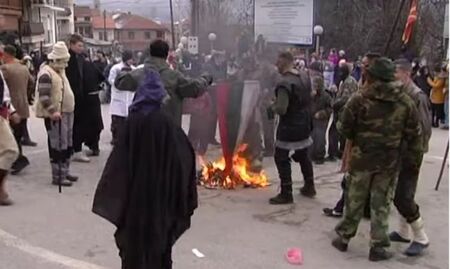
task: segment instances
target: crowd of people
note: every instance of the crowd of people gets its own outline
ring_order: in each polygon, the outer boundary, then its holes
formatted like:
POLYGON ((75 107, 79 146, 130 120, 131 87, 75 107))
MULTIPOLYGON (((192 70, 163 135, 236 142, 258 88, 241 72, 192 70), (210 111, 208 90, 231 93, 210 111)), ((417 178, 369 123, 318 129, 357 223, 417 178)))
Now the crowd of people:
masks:
POLYGON ((236 54, 216 51, 204 57, 181 50, 174 56, 165 41, 157 40, 151 43, 148 51, 137 60, 131 51, 123 51, 120 63, 108 63, 104 53, 99 51, 93 61, 85 51, 83 39, 74 34, 67 43, 57 42, 37 68, 31 57, 19 56, 17 46, 1 46, 0 87, 0 205, 12 204, 5 188, 5 179, 9 171, 17 175, 30 163, 21 150, 22 145, 35 146, 27 132, 27 120, 30 116, 30 106, 34 104, 36 117, 43 119, 47 132, 52 184, 67 187, 72 186, 79 178, 70 173, 70 161, 87 163, 100 154, 100 133, 104 129, 99 93, 104 90, 109 105, 113 149, 96 192, 93 211, 117 226, 116 238, 124 268, 171 268, 171 247, 190 225, 190 219, 197 205, 196 156, 205 156, 209 145, 221 145, 216 136, 219 115, 217 107, 223 102, 220 88, 225 85, 237 92, 245 91, 249 81, 257 81, 259 91, 241 142, 248 145, 243 153, 250 164, 250 171, 261 172, 264 157, 274 157, 280 181, 280 193, 269 200, 270 204, 278 205, 294 203, 291 162, 300 163, 304 184, 299 193, 310 198, 316 196, 313 162, 317 165, 342 159, 342 196, 335 207, 323 209, 325 216, 344 218, 336 227, 337 237, 331 244, 340 251, 347 251, 349 240, 355 236, 359 222, 363 216, 371 218, 370 261, 388 260, 393 255, 386 250, 391 241, 411 243, 405 253, 411 256, 418 256, 430 245, 419 209, 414 199, 423 156, 427 151, 432 127, 448 128, 448 66, 439 64, 432 73, 424 63, 400 58, 393 61, 377 53, 368 53, 351 63, 343 50, 331 49, 327 60, 313 53, 309 60, 288 50, 277 54, 259 36, 254 46, 244 46, 241 42, 236 54), (389 207, 392 199, 401 216, 399 230, 388 234, 389 207), (183 112, 192 115, 187 137, 181 129, 183 112), (89 148, 87 155, 82 146, 89 148))

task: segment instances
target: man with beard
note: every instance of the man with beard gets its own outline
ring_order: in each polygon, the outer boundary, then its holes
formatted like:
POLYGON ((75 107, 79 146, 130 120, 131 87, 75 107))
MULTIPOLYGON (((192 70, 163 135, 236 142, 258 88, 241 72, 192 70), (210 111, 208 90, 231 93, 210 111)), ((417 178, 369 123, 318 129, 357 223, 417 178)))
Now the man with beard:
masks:
POLYGON ((168 114, 161 111, 167 96, 158 73, 147 66, 143 68, 144 72, 143 79, 138 88, 122 133, 108 160, 94 198, 93 212, 113 223, 117 228, 115 238, 122 261, 122 269, 172 269, 171 250, 178 238, 190 227, 190 220, 197 206, 197 193, 195 165, 195 155, 191 144, 181 128, 168 114))

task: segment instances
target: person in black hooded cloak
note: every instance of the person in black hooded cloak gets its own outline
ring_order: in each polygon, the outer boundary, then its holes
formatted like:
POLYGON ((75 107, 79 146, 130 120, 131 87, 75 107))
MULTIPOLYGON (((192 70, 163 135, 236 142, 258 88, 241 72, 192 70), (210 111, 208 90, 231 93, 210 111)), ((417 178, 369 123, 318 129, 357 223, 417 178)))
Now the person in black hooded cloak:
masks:
POLYGON ((114 148, 106 164, 94 198, 93 212, 114 224, 117 228, 115 239, 122 262, 122 269, 165 269, 172 268, 171 251, 173 246, 177 240, 190 226, 190 220, 197 205, 197 197, 195 163, 195 156, 193 148, 183 130, 168 117, 160 109, 167 96, 158 73, 147 68, 145 78, 138 87, 125 127, 120 135, 118 143, 114 148))

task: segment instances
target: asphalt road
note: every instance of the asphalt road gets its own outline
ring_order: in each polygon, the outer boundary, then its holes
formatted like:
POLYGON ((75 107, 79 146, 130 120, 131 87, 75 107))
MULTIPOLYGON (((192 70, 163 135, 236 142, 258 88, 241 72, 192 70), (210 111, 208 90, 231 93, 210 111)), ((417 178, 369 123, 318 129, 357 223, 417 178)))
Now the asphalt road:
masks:
MULTIPOLYGON (((433 189, 438 175, 448 138, 448 131, 435 130, 432 138, 430 151, 425 158, 418 189, 417 199, 426 222, 426 227, 432 244, 424 256, 419 258, 408 258, 401 254, 406 246, 394 244, 392 250, 396 253, 394 259, 388 262, 372 263, 367 260, 368 252, 369 224, 366 220, 361 224, 357 237, 352 241, 348 253, 342 254, 331 247, 330 242, 334 235, 333 229, 338 220, 323 217, 321 208, 334 204, 340 193, 340 175, 336 173, 339 163, 329 163, 315 168, 319 196, 312 200, 297 196, 294 206, 269 206, 267 200, 277 192, 277 184, 265 189, 243 189, 232 191, 223 191, 199 189, 200 205, 194 216, 192 228, 183 236, 174 249, 174 268, 185 269, 286 269, 295 267, 287 263, 284 257, 286 250, 291 247, 298 247, 303 250, 304 264, 301 268, 312 269, 361 268, 394 268, 441 269, 449 267, 448 246, 449 226, 448 171, 446 167, 441 189, 437 192, 433 189), (200 259, 191 252, 195 247, 206 256, 200 259)), ((80 269, 121 268, 113 238, 114 227, 91 212, 92 197, 110 149, 110 134, 107 129, 102 135, 102 154, 89 164, 73 164, 73 173, 80 176, 80 182, 58 195, 56 187, 50 185, 50 171, 43 121, 33 118, 30 124, 32 137, 39 143, 38 148, 24 148, 32 164, 22 175, 9 177, 8 189, 16 204, 7 208, 0 208, 0 269, 58 269, 73 268, 80 269)), ((277 182, 276 170, 272 159, 265 159, 265 169, 273 183, 277 182)), ((299 169, 295 166, 296 188, 301 186, 299 169)), ((392 209, 391 227, 396 227, 397 213, 392 209)), ((209 155, 210 160, 220 154, 219 148, 214 148, 209 155)), ((108 108, 104 106, 105 126, 109 126, 108 108)))

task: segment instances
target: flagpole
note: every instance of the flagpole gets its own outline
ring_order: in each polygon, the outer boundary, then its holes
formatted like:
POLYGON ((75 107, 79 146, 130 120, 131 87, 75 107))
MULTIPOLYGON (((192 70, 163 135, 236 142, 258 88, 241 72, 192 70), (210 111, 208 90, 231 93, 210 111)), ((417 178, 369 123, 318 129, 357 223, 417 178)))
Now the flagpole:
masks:
POLYGON ((394 34, 399 22, 402 10, 403 10, 404 5, 406 2, 406 0, 402 0, 399 6, 395 20, 393 26, 392 26, 390 34, 385 47, 384 52, 383 54, 385 55, 387 54, 391 44, 394 34))

